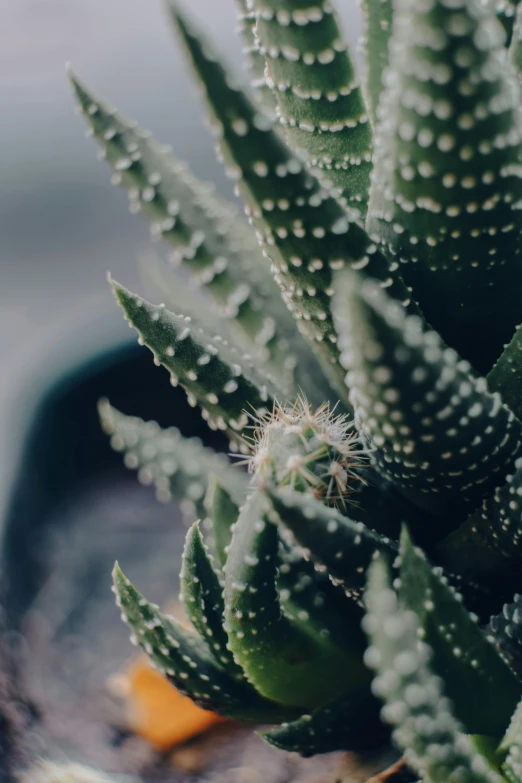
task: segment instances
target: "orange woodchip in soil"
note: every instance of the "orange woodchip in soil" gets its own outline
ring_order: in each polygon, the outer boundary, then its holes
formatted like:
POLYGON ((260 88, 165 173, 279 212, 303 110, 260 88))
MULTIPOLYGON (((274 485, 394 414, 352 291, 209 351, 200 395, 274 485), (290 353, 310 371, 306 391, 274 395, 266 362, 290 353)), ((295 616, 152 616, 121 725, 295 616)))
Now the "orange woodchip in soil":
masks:
POLYGON ((215 724, 226 719, 200 708, 189 698, 182 696, 166 678, 152 667, 146 658, 140 657, 132 662, 126 671, 118 677, 120 694, 125 696, 127 704, 127 717, 130 729, 142 737, 159 750, 166 750, 205 731, 215 724))

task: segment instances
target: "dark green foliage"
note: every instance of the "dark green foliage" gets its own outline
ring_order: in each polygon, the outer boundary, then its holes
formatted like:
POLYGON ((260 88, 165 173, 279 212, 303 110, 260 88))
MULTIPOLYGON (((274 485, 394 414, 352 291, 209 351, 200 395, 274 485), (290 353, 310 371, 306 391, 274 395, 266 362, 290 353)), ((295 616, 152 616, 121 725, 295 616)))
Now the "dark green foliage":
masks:
POLYGON ((191 63, 204 91, 211 119, 228 173, 235 181, 264 251, 273 263, 275 276, 282 289, 284 298, 297 320, 299 328, 311 342, 326 371, 340 394, 344 395, 336 345, 336 336, 331 317, 330 298, 333 292, 332 281, 334 271, 348 265, 362 273, 382 280, 394 295, 404 301, 409 301, 409 296, 400 279, 359 226, 350 222, 342 206, 320 188, 319 183, 303 170, 302 164, 290 151, 244 93, 236 87, 221 63, 183 15, 174 10, 173 16, 188 53, 191 63))
POLYGON ((520 301, 522 293, 522 265, 520 261, 520 205, 522 186, 520 164, 522 129, 519 86, 503 57, 504 34, 493 13, 477 0, 448 5, 440 0, 427 4, 413 0, 399 0, 396 6, 390 52, 389 87, 383 95, 382 120, 376 132, 373 180, 367 227, 402 262, 401 272, 432 326, 439 330, 444 340, 462 354, 481 372, 487 372, 520 321, 520 301))
MULTIPOLYGON (((248 678, 263 695, 293 706, 313 707, 330 700, 340 690, 347 689, 364 675, 360 658, 361 644, 360 634, 355 629, 352 638, 353 651, 340 649, 328 633, 324 634, 310 623, 307 612, 293 616, 283 610, 277 586, 278 548, 278 529, 265 520, 267 505, 265 497, 255 492, 242 509, 235 527, 225 571, 225 618, 231 648, 237 661, 241 664, 248 678)), ((354 603, 354 620, 357 613, 354 603)))
POLYGON ((267 80, 277 98, 277 115, 289 145, 311 168, 318 170, 321 181, 333 191, 342 204, 364 215, 367 206, 372 149, 372 135, 367 111, 357 80, 355 70, 331 5, 325 0, 321 0, 311 7, 293 0, 254 0, 253 5, 256 20, 255 31, 261 53, 265 56, 267 80))
POLYGON ((372 696, 368 686, 361 686, 349 694, 329 703, 308 715, 304 715, 297 720, 280 726, 262 734, 263 738, 276 747, 289 752, 297 752, 306 757, 319 753, 325 753, 342 749, 355 750, 366 753, 380 747, 387 738, 387 731, 377 723, 378 702, 372 696))
POLYGON ((376 551, 382 551, 393 559, 397 552, 395 543, 370 530, 361 522, 354 522, 339 512, 308 496, 297 492, 290 494, 283 490, 276 492, 269 489, 267 493, 275 511, 279 522, 293 534, 298 545, 313 553, 314 559, 327 569, 329 574, 347 590, 358 590, 364 586, 366 578, 366 571, 376 551))
POLYGON ((435 672, 444 679, 445 693, 452 701, 456 717, 467 727, 468 733, 493 736, 501 735, 522 694, 522 686, 464 606, 460 597, 448 583, 440 570, 431 568, 420 551, 414 547, 408 535, 404 533, 402 537, 399 596, 402 605, 415 613, 422 637, 432 650, 431 666, 435 672))
POLYGON ((418 316, 407 316, 402 308, 369 281, 360 287, 348 278, 338 283, 337 320, 343 352, 341 361, 349 372, 347 377, 358 430, 374 448, 373 458, 378 468, 404 494, 432 514, 444 516, 438 523, 441 532, 447 532, 453 518, 476 505, 483 496, 492 491, 513 464, 521 445, 521 425, 495 394, 488 393, 484 379, 477 378, 467 362, 461 360, 453 350, 447 348, 436 333, 428 329, 418 316))
POLYGON ((519 677, 522 677, 522 596, 515 594, 511 603, 504 605, 501 612, 496 616, 491 618, 489 626, 489 630, 492 639, 500 652, 517 673, 519 677))
POLYGON ((228 548, 231 542, 233 525, 235 524, 239 515, 239 507, 234 501, 228 490, 215 478, 211 478, 205 500, 205 506, 212 522, 212 530, 214 542, 214 548, 216 557, 221 568, 223 568, 226 562, 228 548))
MULTIPOLYGON (((170 313, 165 307, 152 305, 114 282, 113 287, 118 301, 124 311, 126 318, 139 334, 139 338, 152 352, 156 361, 169 370, 172 385, 181 384, 186 391, 190 402, 200 405, 209 423, 217 429, 227 430, 240 435, 245 432, 249 421, 248 414, 260 415, 273 405, 265 377, 259 375, 250 360, 217 336, 208 335, 187 317, 170 313)), ((271 390, 279 387, 271 386, 271 390)))

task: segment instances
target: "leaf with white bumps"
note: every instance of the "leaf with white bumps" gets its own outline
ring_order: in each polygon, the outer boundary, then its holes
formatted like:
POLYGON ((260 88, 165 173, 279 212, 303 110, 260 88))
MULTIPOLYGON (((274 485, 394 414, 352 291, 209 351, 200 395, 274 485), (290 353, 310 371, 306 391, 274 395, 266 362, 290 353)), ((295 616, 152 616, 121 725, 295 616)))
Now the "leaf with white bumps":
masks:
POLYGON ((509 344, 505 348, 487 376, 488 387, 491 391, 499 393, 502 400, 513 412, 522 421, 522 326, 518 326, 509 344))
POLYGON ((397 548, 395 543, 370 530, 361 522, 355 522, 333 509, 307 495, 286 490, 277 491, 267 487, 266 492, 282 526, 291 532, 297 543, 307 551, 314 560, 326 567, 330 575, 346 589, 360 589, 365 585, 366 571, 375 553, 384 551, 392 560, 397 553, 397 548))
POLYGON ((129 468, 138 470, 139 480, 146 485, 153 484, 156 488, 158 499, 163 502, 174 500, 180 502, 186 520, 206 516, 204 499, 210 477, 215 475, 239 505, 247 496, 249 483, 245 474, 231 465, 225 457, 202 445, 200 438, 184 438, 176 427, 162 429, 155 421, 144 421, 137 417, 125 415, 117 410, 106 400, 101 400, 98 407, 102 428, 111 438, 112 447, 123 454, 125 465, 129 468))
POLYGON ((198 523, 194 523, 187 533, 182 560, 182 568, 180 576, 181 594, 188 618, 207 646, 212 656, 236 678, 243 679, 242 671, 236 664, 228 647, 228 638, 223 626, 224 605, 223 590, 203 540, 198 523))
MULTIPOLYGON (((283 532, 279 549, 279 559, 277 585, 283 611, 290 617, 305 621, 310 632, 321 636, 327 633, 332 642, 349 653, 358 647, 361 638, 360 627, 362 612, 358 595, 354 595, 353 591, 347 591, 340 585, 335 584, 326 570, 318 564, 306 559, 301 548, 288 544, 287 536, 283 532)), ((270 511, 267 519, 273 515, 270 511)))
POLYGON ((302 338, 296 340, 292 320, 277 295, 277 288, 263 259, 255 238, 235 208, 217 195, 211 185, 199 181, 185 165, 172 156, 168 148, 160 144, 146 131, 127 119, 87 89, 76 77, 71 75, 71 81, 78 103, 91 130, 102 148, 104 157, 115 172, 115 181, 128 191, 132 211, 139 211, 150 221, 153 235, 164 240, 172 250, 172 263, 186 267, 194 281, 205 288, 219 313, 226 319, 243 348, 259 355, 275 370, 285 374, 296 361, 295 350, 301 348, 302 338), (292 338, 291 343, 285 342, 288 337, 292 338))
POLYGON ((305 757, 340 750, 345 750, 366 753, 380 749, 387 739, 387 731, 377 722, 378 704, 367 686, 361 686, 309 714, 304 715, 295 721, 283 724, 260 735, 271 745, 288 752, 296 752, 305 757))
POLYGON ((522 692, 522 686, 477 623, 476 619, 465 608, 459 595, 448 584, 440 569, 432 569, 419 549, 414 547, 408 535, 404 531, 401 542, 401 559, 399 597, 403 607, 414 612, 424 640, 432 650, 431 669, 444 680, 445 694, 453 701, 455 714, 470 734, 501 736, 514 710, 522 692))
POLYGON ((139 334, 140 339, 153 353, 156 361, 167 369, 171 375, 171 383, 180 385, 186 390, 189 401, 199 405, 210 426, 228 431, 240 437, 244 437, 249 420, 249 414, 258 415, 273 404, 267 385, 268 381, 266 375, 259 375, 249 360, 217 337, 208 335, 184 316, 171 313, 164 307, 152 305, 115 282, 112 283, 116 297, 123 310, 126 318, 139 334))
POLYGON ((512 37, 515 33, 516 18, 520 4, 520 0, 487 0, 486 5, 493 9, 505 30, 507 38, 507 44, 511 43, 512 37))
POLYGON ((470 738, 466 736, 467 727, 462 727, 453 714, 450 701, 444 694, 442 681, 433 674, 430 665, 430 648, 419 640, 419 628, 415 612, 402 610, 390 585, 389 572, 381 556, 371 567, 366 597, 368 612, 363 624, 371 643, 364 660, 378 673, 372 685, 374 694, 385 702, 381 717, 394 727, 393 738, 396 744, 405 751, 408 765, 430 783, 455 783, 464 779, 467 783, 501 783, 501 777, 492 770, 485 759, 474 750, 470 738))
POLYGON ((288 306, 297 320, 299 328, 309 340, 331 382, 341 397, 346 399, 346 391, 342 382, 343 373, 338 364, 337 336, 331 319, 330 298, 333 293, 332 276, 335 270, 347 265, 364 275, 372 276, 389 288, 391 295, 405 302, 409 302, 409 294, 399 277, 359 225, 349 220, 343 207, 323 190, 312 176, 303 171, 303 167, 233 79, 202 37, 180 12, 173 10, 173 17, 187 51, 188 56, 205 95, 212 124, 216 132, 220 152, 243 200, 262 247, 272 262, 272 268, 288 306))
POLYGON ((275 723, 283 718, 285 712, 277 705, 264 699, 244 680, 238 680, 216 662, 201 639, 193 633, 186 630, 174 618, 160 612, 157 606, 150 603, 137 591, 116 564, 113 575, 114 585, 118 605, 122 611, 122 617, 132 631, 132 639, 143 648, 157 668, 183 693, 189 696, 201 707, 222 714, 246 720, 264 720, 275 723))
POLYGON ((502 767, 503 772, 510 783, 522 783, 522 702, 520 702, 512 717, 509 727, 498 750, 505 753, 506 757, 502 767))
POLYGON ((522 677, 522 596, 518 594, 514 594, 512 602, 504 605, 501 612, 497 615, 491 618, 488 628, 492 641, 505 659, 521 679, 522 677))
POLYGON ((484 500, 481 511, 482 522, 481 527, 482 535, 486 536, 487 542, 500 550, 505 556, 520 558, 522 551, 522 458, 516 461, 514 474, 508 476, 506 483, 496 488, 494 494, 484 500))
POLYGON ((520 320, 520 302, 522 297, 521 228, 520 210, 522 203, 522 122, 520 90, 514 73, 505 65, 504 33, 493 12, 479 0, 398 0, 394 12, 387 86, 381 97, 381 119, 376 130, 375 155, 367 229, 401 260, 401 273, 429 322, 445 340, 482 373, 488 371, 520 320))
POLYGON ((371 456, 378 470, 393 483, 396 489, 432 514, 442 515, 429 523, 433 539, 447 534, 468 509, 473 510, 513 465, 521 446, 521 425, 502 403, 498 394, 488 392, 485 379, 475 377, 468 362, 461 360, 453 350, 447 348, 436 333, 428 329, 418 316, 409 316, 371 281, 360 283, 347 276, 338 280, 335 307, 336 322, 341 336, 342 362, 348 371, 347 382, 359 432, 374 448, 371 456))
POLYGON ((383 76, 388 63, 388 49, 392 26, 393 12, 393 0, 362 0, 361 6, 363 17, 363 31, 361 42, 363 57, 364 76, 363 85, 369 113, 373 126, 377 124, 378 109, 381 93, 383 89, 383 76))
POLYGON ((327 189, 331 189, 343 205, 354 210, 356 214, 365 214, 368 196, 372 149, 372 134, 364 99, 357 80, 354 66, 331 4, 326 0, 318 0, 311 7, 308 2, 291 0, 252 0, 256 20, 255 33, 266 62, 267 85, 275 92, 278 106, 277 115, 290 148, 314 170, 327 189))
POLYGON ((234 530, 225 570, 225 617, 230 647, 249 680, 260 693, 281 703, 303 708, 316 707, 355 685, 364 671, 360 657, 362 640, 354 628, 354 650, 350 653, 339 648, 329 637, 328 629, 324 628, 322 633, 308 623, 308 617, 295 616, 291 617, 284 612, 277 586, 277 578, 279 541, 277 527, 264 520, 267 509, 266 497, 259 493, 254 493, 242 509, 234 530))
POLYGON ((516 16, 511 40, 509 48, 509 59, 519 79, 522 79, 522 5, 518 4, 516 11, 516 16))
POLYGON ((272 91, 267 85, 265 77, 265 59, 259 50, 254 31, 255 21, 255 13, 249 7, 249 0, 237 0, 239 25, 239 32, 243 41, 248 70, 251 78, 251 85, 254 91, 254 97, 259 103, 262 110, 270 117, 275 120, 275 112, 277 104, 276 99, 272 91))
POLYGON ((217 478, 211 477, 204 504, 212 525, 213 547, 219 564, 222 569, 226 562, 228 549, 232 536, 232 529, 239 515, 239 504, 235 502, 230 493, 220 482, 217 478))

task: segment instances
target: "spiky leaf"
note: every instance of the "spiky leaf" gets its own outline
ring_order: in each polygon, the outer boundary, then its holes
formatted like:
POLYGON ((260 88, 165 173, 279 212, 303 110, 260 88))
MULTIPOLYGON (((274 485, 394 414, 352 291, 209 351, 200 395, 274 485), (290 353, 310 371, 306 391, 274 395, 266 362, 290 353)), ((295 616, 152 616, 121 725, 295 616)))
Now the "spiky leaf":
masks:
POLYGON ((375 161, 367 227, 402 261, 401 272, 430 324, 480 372, 488 371, 520 320, 520 302, 522 295, 522 265, 520 261, 520 210, 522 194, 520 89, 515 76, 506 65, 503 47, 504 34, 492 10, 479 0, 456 3, 401 0, 395 6, 387 89, 382 96, 382 118, 375 137, 375 161))
POLYGON ((286 723, 260 735, 270 744, 288 752, 296 752, 305 757, 320 753, 326 753, 339 750, 366 752, 382 747, 387 738, 387 732, 377 721, 378 704, 371 694, 369 687, 365 685, 358 688, 317 710, 290 723, 286 723))
POLYGON ((152 305, 113 281, 115 294, 129 322, 137 331, 141 340, 152 352, 157 362, 165 367, 171 375, 171 382, 175 385, 179 382, 187 392, 189 401, 200 405, 211 426, 242 435, 248 424, 248 414, 266 410, 272 403, 265 377, 258 375, 250 361, 217 337, 211 337, 184 316, 171 314, 165 307, 152 305))
POLYGON ((432 514, 444 514, 445 518, 433 524, 433 539, 455 526, 455 518, 476 506, 480 499, 493 489, 520 451, 521 425, 501 402, 498 394, 488 393, 485 380, 475 376, 467 362, 461 360, 453 350, 446 348, 437 334, 427 328, 418 316, 408 316, 369 280, 361 285, 347 277, 338 282, 335 311, 343 351, 342 360, 349 373, 347 380, 359 430, 375 448, 373 458, 379 470, 402 492, 432 514))
POLYGON ((203 446, 199 438, 184 438, 176 427, 163 429, 154 421, 146 422, 136 417, 126 415, 118 411, 106 400, 101 400, 98 407, 102 427, 111 438, 111 445, 115 450, 123 453, 126 466, 138 470, 141 483, 155 485, 159 501, 167 502, 173 499, 179 502, 186 518, 206 517, 204 501, 205 493, 211 474, 217 477, 237 503, 242 503, 248 493, 248 478, 239 470, 233 468, 225 457, 203 446))
POLYGON ((494 495, 485 499, 481 512, 482 521, 481 528, 482 535, 486 536, 488 542, 499 549, 504 554, 511 557, 520 557, 522 550, 522 459, 518 459, 515 464, 516 469, 513 474, 508 476, 507 482, 496 488, 494 495))
POLYGON ((313 5, 293 0, 252 0, 256 18, 255 30, 261 52, 265 57, 268 83, 277 97, 278 117, 290 147, 314 169, 318 170, 321 179, 336 195, 343 204, 359 213, 365 214, 368 196, 372 149, 372 134, 364 99, 358 84, 354 66, 331 4, 325 0, 320 0, 313 5))
POLYGON ((205 502, 205 507, 211 520, 214 548, 219 564, 222 569, 226 562, 228 549, 232 536, 232 529, 239 515, 239 506, 233 499, 231 495, 223 485, 215 478, 211 477, 205 502))
POLYGON ((415 613, 422 637, 432 650, 431 669, 443 679, 446 695, 452 700, 456 716, 466 728, 468 733, 495 736, 501 736, 521 695, 522 686, 472 616, 468 613, 458 595, 448 584, 440 569, 432 569, 418 548, 414 547, 408 535, 404 531, 401 543, 401 559, 399 596, 402 605, 415 613))
POLYGON ((380 98, 383 88, 383 75, 388 64, 388 49, 392 26, 393 12, 393 0, 363 0, 361 5, 363 16, 363 33, 361 42, 364 70, 364 91, 370 117, 373 125, 377 124, 378 109, 380 98))
POLYGON ((346 589, 361 589, 365 583, 367 569, 375 553, 381 551, 393 559, 397 552, 396 544, 372 531, 361 522, 354 522, 342 514, 307 495, 287 490, 274 490, 269 487, 266 491, 276 513, 278 522, 286 529, 290 531, 299 545, 309 551, 314 560, 326 567, 331 576, 346 589))
POLYGON ((499 749, 505 753, 506 757, 502 767, 503 772, 510 783, 522 783, 522 702, 520 702, 512 717, 508 730, 505 735, 499 749))
MULTIPOLYGON (((309 631, 320 636, 325 635, 325 628, 332 643, 349 652, 354 649, 354 642, 358 637, 361 618, 361 608, 358 600, 359 596, 344 590, 342 586, 335 584, 326 570, 312 561, 306 559, 301 548, 289 545, 283 533, 279 548, 279 560, 277 582, 281 604, 285 613, 290 617, 305 621, 309 631)), ((272 517, 270 511, 267 518, 272 517)))
POLYGON ((173 11, 173 17, 187 50, 190 61, 206 95, 209 110, 229 175, 234 178, 264 251, 272 261, 274 274, 282 289, 284 298, 298 321, 299 327, 311 342, 325 370, 341 397, 347 398, 342 378, 344 374, 338 364, 337 339, 331 316, 332 272, 346 264, 364 274, 374 277, 390 288, 391 295, 409 302, 409 294, 398 277, 361 228, 355 223, 350 223, 341 205, 322 190, 316 180, 302 171, 302 165, 292 154, 246 95, 236 86, 233 78, 192 25, 177 11, 173 11))
POLYGON ((267 115, 275 120, 275 113, 277 104, 275 96, 266 83, 265 72, 265 59, 259 48, 254 31, 255 21, 255 13, 249 6, 248 0, 237 0, 239 23, 239 32, 243 40, 247 65, 251 78, 251 85, 254 90, 254 96, 259 102, 262 109, 267 115))
POLYGON ((123 618, 130 628, 135 642, 142 646, 158 669, 164 673, 182 693, 189 696, 202 707, 219 713, 248 720, 264 720, 277 722, 282 719, 284 712, 279 706, 260 697, 245 680, 238 680, 216 662, 201 639, 183 628, 174 618, 161 613, 157 607, 149 602, 139 593, 116 564, 113 576, 118 605, 121 609, 123 618))
POLYGON ((284 613, 277 587, 278 547, 278 529, 264 520, 267 504, 263 494, 254 493, 246 503, 235 526, 225 571, 225 615, 230 647, 249 680, 259 692, 282 703, 306 708, 315 707, 333 698, 359 681, 364 671, 360 658, 360 638, 356 625, 353 635, 353 649, 351 654, 339 648, 330 640, 327 627, 318 633, 308 622, 308 617, 291 617, 284 613))
POLYGON ((511 40, 509 48, 509 59, 519 79, 522 79, 522 6, 518 5, 516 12, 516 16, 511 40))
POLYGON ((507 44, 510 44, 512 37, 515 33, 516 17, 519 6, 519 0, 487 0, 487 4, 494 10, 505 31, 507 44))
POLYGON ((465 780, 469 783, 501 783, 501 778, 493 772, 483 757, 474 751, 471 741, 466 735, 467 727, 462 727, 452 713, 451 704, 443 693, 441 680, 433 674, 429 665, 430 651, 428 646, 419 640, 419 629, 415 613, 401 609, 391 587, 388 573, 384 560, 380 557, 371 567, 366 595, 368 610, 364 625, 371 644, 366 653, 367 663, 378 672, 373 684, 373 692, 386 703, 382 711, 382 717, 394 727, 393 737, 398 746, 405 751, 408 764, 430 783, 446 783, 450 781, 465 780))
POLYGON ((503 606, 501 613, 491 618, 488 629, 492 640, 497 648, 520 678, 522 678, 522 596, 518 594, 514 594, 512 602, 503 606))
POLYGON ((518 326, 510 342, 506 346, 495 364, 487 375, 488 388, 499 393, 502 400, 513 412, 518 418, 522 420, 522 326, 518 326))
POLYGON ((223 626, 224 604, 223 589, 204 543, 198 524, 194 523, 187 533, 183 555, 182 568, 180 576, 181 594, 188 618, 207 646, 212 656, 228 671, 236 678, 243 679, 242 671, 236 664, 228 647, 228 638, 223 626))
POLYGON ((150 222, 153 235, 163 239, 173 250, 172 262, 184 265, 190 272, 193 280, 207 290, 219 313, 224 316, 245 350, 251 350, 264 358, 274 370, 285 374, 295 363, 294 352, 301 347, 294 337, 292 346, 285 341, 294 334, 292 320, 277 295, 277 288, 262 257, 255 239, 234 207, 217 196, 212 185, 196 180, 185 164, 178 161, 146 131, 127 119, 91 92, 72 74, 71 82, 80 107, 96 139, 102 147, 104 157, 115 172, 115 181, 127 190, 132 210, 141 212, 150 222))

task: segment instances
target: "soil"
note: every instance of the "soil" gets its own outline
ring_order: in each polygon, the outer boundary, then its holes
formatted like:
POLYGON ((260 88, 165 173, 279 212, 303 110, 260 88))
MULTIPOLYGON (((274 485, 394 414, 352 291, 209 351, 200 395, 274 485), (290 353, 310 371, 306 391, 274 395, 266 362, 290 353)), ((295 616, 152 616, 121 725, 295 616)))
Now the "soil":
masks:
POLYGON ((46 563, 45 576, 17 635, 18 657, 21 662, 22 689, 39 714, 31 730, 31 747, 38 755, 80 760, 115 774, 139 774, 144 783, 177 783, 188 779, 211 783, 314 783, 339 780, 361 782, 380 767, 364 765, 341 753, 304 760, 295 754, 287 754, 265 744, 249 726, 232 723, 219 726, 163 755, 156 753, 146 742, 126 731, 121 707, 108 695, 107 682, 134 653, 110 592, 110 574, 114 560, 118 559, 131 579, 148 598, 164 606, 177 596, 181 554, 186 527, 175 504, 159 505, 151 489, 139 485, 132 473, 98 479, 86 484, 70 503, 63 504, 49 525, 41 556, 46 563))

